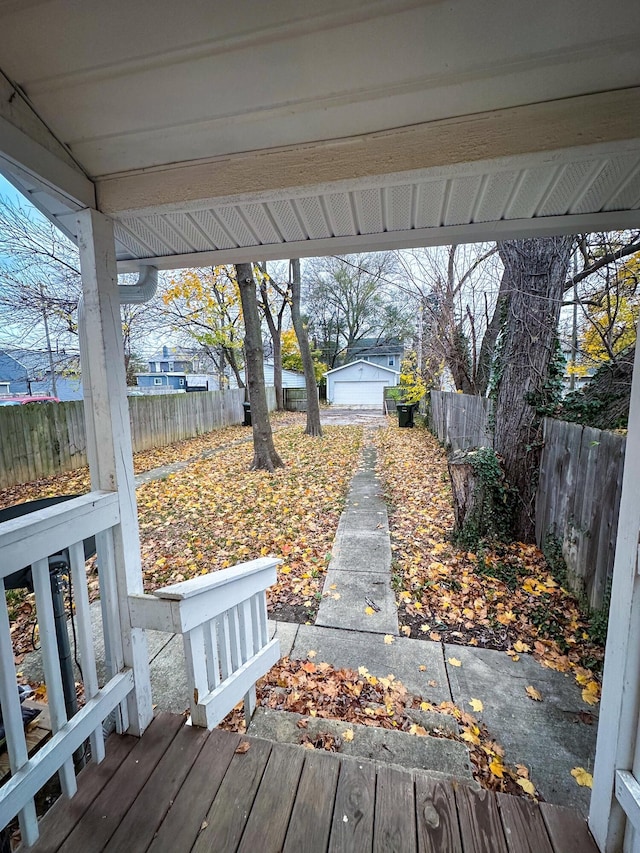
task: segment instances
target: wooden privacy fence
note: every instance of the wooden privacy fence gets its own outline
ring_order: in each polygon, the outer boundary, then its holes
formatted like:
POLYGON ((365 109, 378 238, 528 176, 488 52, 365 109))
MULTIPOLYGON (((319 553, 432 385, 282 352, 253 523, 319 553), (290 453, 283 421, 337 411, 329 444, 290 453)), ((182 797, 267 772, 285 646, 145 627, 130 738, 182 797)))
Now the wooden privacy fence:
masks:
MULTIPOLYGON (((19 483, 29 482, 87 465, 83 401, 72 401, 63 403, 0 407, 0 489, 19 483)), ((242 423, 243 417, 244 388, 219 391, 133 397, 128 398, 134 452, 162 446, 208 432, 224 426, 242 423)), ((267 387, 267 398, 270 410, 275 409, 275 391, 267 387)))
MULTIPOLYGON (((544 442, 536 501, 536 541, 540 548, 550 536, 560 542, 572 587, 577 594, 584 592, 592 608, 601 608, 613 569, 626 439, 613 433, 553 419, 544 419, 544 442)), ((493 447, 493 439, 489 425, 492 405, 489 399, 454 393, 431 391, 431 427, 439 440, 454 450, 462 450, 482 446, 493 447)))
POLYGON ((491 412, 491 402, 488 398, 447 392, 431 391, 431 422, 433 431, 439 440, 454 450, 463 450, 473 447, 493 447, 493 436, 488 426, 489 416, 491 412))
POLYGON ((540 546, 549 535, 560 541, 572 586, 578 591, 584 590, 591 606, 596 609, 602 606, 607 585, 613 569, 626 441, 625 437, 608 432, 552 419, 544 419, 544 444, 536 502, 536 539, 540 546))

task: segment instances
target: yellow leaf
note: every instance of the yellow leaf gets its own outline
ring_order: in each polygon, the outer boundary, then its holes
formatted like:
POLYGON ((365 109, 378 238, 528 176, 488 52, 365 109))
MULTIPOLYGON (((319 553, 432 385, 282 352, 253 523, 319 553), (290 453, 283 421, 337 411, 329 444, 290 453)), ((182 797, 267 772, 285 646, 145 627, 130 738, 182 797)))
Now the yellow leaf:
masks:
POLYGON ((426 671, 426 666, 424 665, 419 665, 418 669, 419 669, 420 672, 422 672, 426 671))
POLYGON ((401 632, 407 636, 410 636, 411 632, 411 630, 410 626, 402 626, 400 630, 401 630, 401 632))
POLYGON ((414 724, 410 726, 409 733, 415 735, 422 737, 427 736, 427 732, 425 728, 419 725, 414 724))
POLYGON ((501 761, 496 756, 489 764, 489 768, 493 775, 497 776, 499 778, 503 778, 504 772, 504 767, 501 761))
POLYGON ((423 711, 429 711, 431 707, 430 703, 423 701, 420 705, 420 709, 423 711))
POLYGON ((582 691, 582 698, 584 702, 590 705, 594 705, 598 703, 600 694, 600 688, 598 683, 594 681, 590 681, 582 691))
POLYGON ((367 668, 363 666, 358 667, 358 672, 361 677, 366 677, 370 674, 367 668))
POLYGON ((461 661, 454 657, 452 657, 448 659, 448 663, 453 666, 458 667, 462 666, 461 665, 461 661))
POLYGON ((571 775, 575 778, 577 785, 585 787, 592 788, 593 784, 593 779, 592 774, 587 771, 581 767, 576 767, 571 770, 571 775))
POLYGON ((353 741, 354 737, 354 733, 353 729, 348 729, 344 731, 343 736, 343 740, 347 742, 349 742, 353 741))
POLYGON ((528 644, 524 643, 520 640, 517 640, 514 644, 514 648, 516 652, 521 653, 530 652, 530 647, 528 644))
POLYGON ((465 728, 461 736, 464 741, 477 745, 480 745, 480 740, 477 734, 467 728, 465 728))
POLYGON ((339 593, 333 593, 332 595, 332 599, 334 600, 338 600, 341 598, 341 594, 339 593))
POLYGON ((478 699, 472 698, 469 702, 474 712, 482 712, 484 707, 482 701, 478 699))
POLYGON ((537 689, 530 685, 526 687, 526 692, 529 697, 530 698, 535 701, 542 701, 542 696, 537 689))
POLYGON ((315 650, 312 650, 308 651, 308 657, 309 659, 313 659, 316 657, 317 653, 315 650))
POLYGON ((536 790, 534 785, 529 779, 525 778, 520 778, 515 781, 528 795, 535 796, 536 790))
POLYGON ((375 612, 373 608, 369 606, 367 606, 364 611, 365 613, 366 614, 370 616, 374 614, 375 612))
POLYGON ((384 643, 388 645, 393 643, 395 639, 393 635, 388 634, 384 636, 384 643))
POLYGON ((420 626, 420 630, 422 633, 426 633, 430 631, 430 627, 428 624, 424 624, 420 626))

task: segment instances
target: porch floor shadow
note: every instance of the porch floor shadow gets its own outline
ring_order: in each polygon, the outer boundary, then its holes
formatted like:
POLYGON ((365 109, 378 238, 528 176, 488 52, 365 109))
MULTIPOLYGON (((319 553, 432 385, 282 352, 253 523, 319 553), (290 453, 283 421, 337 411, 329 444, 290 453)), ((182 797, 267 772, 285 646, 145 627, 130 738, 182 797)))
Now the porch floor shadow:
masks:
POLYGON ((372 853, 462 853, 598 853, 583 817, 568 809, 434 780, 425 773, 230 733, 217 729, 212 732, 184 725, 184 717, 163 713, 157 716, 142 738, 112 735, 107 744, 107 756, 101 765, 89 765, 78 777, 78 792, 71 800, 61 797, 40 823, 41 839, 29 850, 72 853, 110 851, 167 853, 248 851, 299 853, 368 851, 372 853))

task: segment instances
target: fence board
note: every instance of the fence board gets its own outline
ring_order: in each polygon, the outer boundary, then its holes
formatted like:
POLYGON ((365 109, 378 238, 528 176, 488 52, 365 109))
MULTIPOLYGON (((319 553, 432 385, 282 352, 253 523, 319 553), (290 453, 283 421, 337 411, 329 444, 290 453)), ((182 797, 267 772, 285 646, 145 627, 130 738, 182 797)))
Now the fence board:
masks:
MULTIPOLYGON (((6 488, 19 483, 29 482, 64 471, 72 470, 87 464, 83 401, 72 401, 63 403, 28 406, 0 407, 0 488, 6 488)), ((154 395, 128 398, 134 452, 163 446, 209 432, 221 427, 241 423, 243 419, 244 389, 164 395, 154 395)), ((275 409, 275 389, 267 387, 267 401, 270 412, 275 409)))
MULTIPOLYGON (((536 541, 541 548, 549 536, 560 541, 572 588, 579 593, 584 592, 592 608, 601 608, 613 569, 626 439, 613 433, 551 419, 544 419, 544 439, 536 501, 536 541)), ((493 445, 488 426, 492 406, 487 399, 452 393, 431 391, 431 427, 439 440, 454 450, 493 445)))
POLYGON ((463 450, 470 447, 493 447, 493 436, 489 426, 489 416, 491 412, 491 401, 484 397, 445 392, 431 391, 432 422, 434 431, 440 441, 451 447, 452 451, 463 450))

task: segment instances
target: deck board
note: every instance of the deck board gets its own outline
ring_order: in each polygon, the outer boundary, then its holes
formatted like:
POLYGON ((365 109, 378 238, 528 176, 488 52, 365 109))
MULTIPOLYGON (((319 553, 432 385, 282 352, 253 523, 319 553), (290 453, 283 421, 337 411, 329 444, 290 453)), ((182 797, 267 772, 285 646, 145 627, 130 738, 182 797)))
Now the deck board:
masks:
POLYGON ((234 754, 228 769, 202 825, 195 844, 192 849, 194 853, 208 853, 208 851, 235 851, 240 841, 271 751, 271 744, 265 740, 242 738, 251 745, 246 752, 234 754))
POLYGON ((422 774, 417 774, 415 780, 418 853, 463 853, 456 803, 450 785, 422 774))
POLYGON ((376 779, 375 765, 368 762, 364 763, 355 759, 342 761, 337 789, 329 848, 330 853, 342 853, 347 850, 351 853, 371 853, 373 846, 374 814, 376 779))
POLYGON ((285 842, 284 853, 299 853, 303 850, 307 853, 324 853, 327 849, 331 826, 340 762, 332 755, 318 751, 309 751, 306 757, 285 842))
POLYGON ((335 853, 383 853, 598 853, 584 818, 569 809, 526 801, 432 778, 426 774, 329 753, 215 730, 208 732, 184 727, 182 717, 162 713, 154 720, 142 739, 114 735, 108 741, 106 759, 99 765, 89 765, 79 776, 79 792, 71 801, 62 796, 41 822, 41 837, 31 853, 92 853, 189 851, 196 853, 232 853, 236 852, 335 853), (247 750, 235 751, 244 740, 250 745, 247 750))
POLYGON ((284 843, 304 761, 304 755, 301 749, 294 746, 283 744, 271 752, 238 849, 238 853, 254 853, 259 850, 263 853, 280 853, 284 843))
POLYGON ((124 817, 132 803, 143 788, 152 772, 176 735, 183 722, 180 717, 161 713, 151 724, 144 738, 135 745, 101 793, 99 800, 99 808, 89 808, 60 848, 63 853, 83 850, 95 853, 102 851, 124 817))

